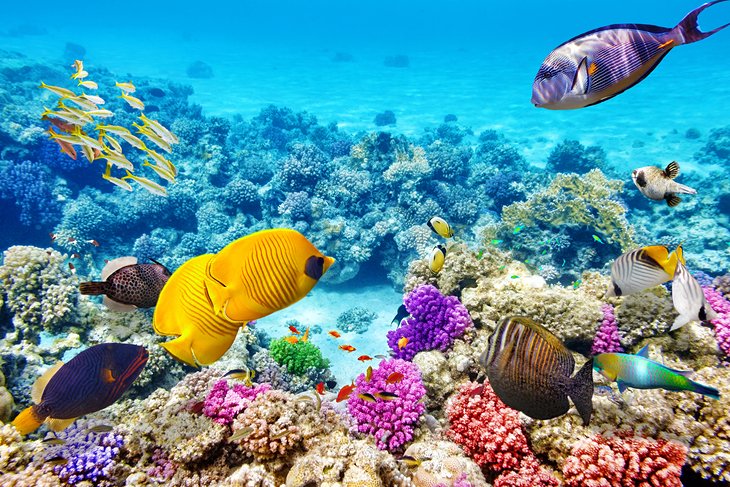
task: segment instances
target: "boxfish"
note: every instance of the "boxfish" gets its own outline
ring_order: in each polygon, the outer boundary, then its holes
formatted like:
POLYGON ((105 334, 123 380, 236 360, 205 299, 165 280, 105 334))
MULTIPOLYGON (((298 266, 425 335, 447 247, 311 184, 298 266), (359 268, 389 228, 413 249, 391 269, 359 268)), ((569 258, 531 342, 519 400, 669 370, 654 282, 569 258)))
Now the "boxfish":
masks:
POLYGON ((601 103, 634 86, 648 76, 674 47, 702 40, 727 27, 729 23, 707 32, 700 31, 698 27, 698 16, 706 8, 727 0, 717 0, 704 4, 692 11, 674 28, 670 28, 641 24, 614 24, 592 30, 571 39, 553 50, 542 63, 533 82, 532 103, 537 107, 559 110, 580 108, 601 103))
POLYGON ((103 343, 91 347, 81 352, 65 364, 60 362, 53 366, 36 381, 31 390, 31 397, 35 404, 22 411, 12 423, 20 433, 24 435, 36 430, 45 421, 53 431, 60 431, 68 426, 78 417, 104 409, 115 402, 132 384, 142 371, 148 359, 148 352, 144 347, 130 344, 114 343, 103 343))
POLYGON ((151 264, 138 264, 136 257, 121 257, 108 262, 102 271, 102 281, 82 282, 79 286, 80 293, 86 295, 104 295, 104 304, 111 310, 124 312, 140 308, 150 308, 156 305, 161 291, 171 274, 166 267, 155 261, 151 264))
POLYGON ((593 409, 592 400, 594 389, 591 359, 584 365, 575 376, 571 378, 575 368, 575 361, 571 353, 559 339, 543 326, 526 317, 515 316, 503 319, 489 338, 487 347, 480 357, 480 363, 486 373, 492 388, 497 395, 507 406, 520 411, 535 419, 550 419, 565 414, 570 407, 568 397, 572 399, 585 425, 589 424, 593 409))
POLYGON ((620 392, 624 392, 627 388, 644 389, 653 389, 660 388, 672 391, 689 391, 701 394, 717 400, 719 396, 719 391, 712 387, 692 381, 689 377, 693 372, 672 369, 648 358, 648 344, 635 355, 622 353, 607 353, 596 355, 593 361, 593 366, 595 370, 611 381, 616 381, 620 392))

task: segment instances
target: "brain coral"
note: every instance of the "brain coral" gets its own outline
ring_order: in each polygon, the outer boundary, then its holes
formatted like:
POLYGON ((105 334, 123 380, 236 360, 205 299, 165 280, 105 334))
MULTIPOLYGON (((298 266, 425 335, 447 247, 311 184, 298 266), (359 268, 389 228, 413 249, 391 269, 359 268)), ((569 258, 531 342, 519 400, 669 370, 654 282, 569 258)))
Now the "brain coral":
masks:
POLYGON ((52 249, 43 249, 31 246, 13 246, 5 251, 3 263, 0 267, 0 281, 4 298, 4 304, 13 315, 13 325, 24 339, 35 340, 41 330, 58 331, 60 325, 70 318, 77 299, 76 278, 70 274, 64 262, 65 256, 52 249))

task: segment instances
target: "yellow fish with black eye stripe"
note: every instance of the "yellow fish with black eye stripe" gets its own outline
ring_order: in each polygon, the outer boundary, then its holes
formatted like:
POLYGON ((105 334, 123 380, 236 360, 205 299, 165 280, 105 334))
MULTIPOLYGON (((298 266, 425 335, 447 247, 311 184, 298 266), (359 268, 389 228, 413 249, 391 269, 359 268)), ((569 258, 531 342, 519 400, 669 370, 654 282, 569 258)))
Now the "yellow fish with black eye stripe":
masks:
POLYGON ((449 238, 453 237, 454 233, 452 228, 448 222, 442 218, 438 216, 434 216, 427 222, 427 226, 432 229, 435 233, 444 238, 449 238))
POLYGON ((441 245, 436 245, 432 250, 429 259, 429 267, 432 273, 437 274, 442 270, 445 261, 446 251, 445 246, 441 245))
POLYGON ((153 327, 158 334, 178 337, 161 345, 174 357, 192 366, 208 365, 218 360, 231 346, 239 329, 249 321, 264 317, 297 302, 309 292, 334 262, 333 258, 325 256, 298 231, 287 229, 272 229, 257 232, 232 242, 216 254, 205 254, 189 260, 173 273, 160 294, 153 318, 153 327))

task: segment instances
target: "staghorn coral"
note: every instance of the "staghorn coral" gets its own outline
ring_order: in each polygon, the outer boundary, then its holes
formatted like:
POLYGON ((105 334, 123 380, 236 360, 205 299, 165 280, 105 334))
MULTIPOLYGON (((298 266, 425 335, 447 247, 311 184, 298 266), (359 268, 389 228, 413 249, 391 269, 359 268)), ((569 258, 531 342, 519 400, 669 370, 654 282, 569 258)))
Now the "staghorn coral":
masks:
POLYGON ((558 173, 547 188, 532 194, 527 201, 514 203, 503 208, 502 213, 503 225, 509 228, 519 225, 531 226, 540 224, 556 227, 591 227, 594 232, 604 236, 608 243, 615 244, 625 251, 634 246, 634 229, 626 219, 626 208, 617 196, 623 189, 623 182, 616 180, 610 180, 597 168, 583 175, 558 173))
POLYGON ((58 331, 63 323, 67 322, 72 316, 77 296, 76 279, 67 269, 63 260, 67 257, 52 249, 43 249, 31 246, 13 246, 5 251, 3 263, 0 267, 0 282, 3 288, 4 304, 13 316, 13 324, 20 337, 30 341, 37 340, 41 331, 58 331))

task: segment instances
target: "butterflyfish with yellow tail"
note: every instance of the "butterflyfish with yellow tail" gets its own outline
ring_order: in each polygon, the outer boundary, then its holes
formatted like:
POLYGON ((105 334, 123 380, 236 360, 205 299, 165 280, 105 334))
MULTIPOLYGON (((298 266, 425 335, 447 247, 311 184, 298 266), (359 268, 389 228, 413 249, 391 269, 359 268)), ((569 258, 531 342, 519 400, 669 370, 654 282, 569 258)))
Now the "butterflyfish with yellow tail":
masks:
POLYGON ((148 359, 148 352, 144 347, 130 344, 114 343, 103 343, 91 347, 79 353, 66 364, 59 362, 40 377, 32 387, 31 396, 35 404, 22 411, 11 424, 23 435, 33 432, 45 422, 52 431, 62 431, 78 417, 104 409, 115 402, 132 384, 142 371, 148 359))
POLYGON ((230 347, 239 329, 249 321, 261 318, 291 305, 306 296, 334 262, 333 258, 323 255, 305 236, 292 229, 271 229, 257 232, 232 242, 216 254, 206 254, 187 261, 171 276, 161 292, 153 318, 153 327, 158 334, 177 337, 161 345, 175 358, 192 366, 208 365, 218 360, 230 347))
POLYGON ((631 295, 671 280, 675 273, 678 261, 684 263, 683 249, 680 244, 675 251, 671 252, 664 246, 647 246, 624 253, 615 260, 611 267, 611 282, 606 293, 606 297, 631 295))

